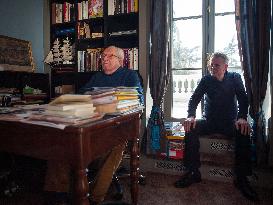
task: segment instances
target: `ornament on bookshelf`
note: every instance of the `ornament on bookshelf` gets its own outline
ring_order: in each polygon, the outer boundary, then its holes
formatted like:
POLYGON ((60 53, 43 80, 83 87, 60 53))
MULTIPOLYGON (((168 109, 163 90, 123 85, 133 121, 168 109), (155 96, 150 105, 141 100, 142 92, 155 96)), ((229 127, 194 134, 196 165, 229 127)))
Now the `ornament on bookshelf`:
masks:
POLYGON ((72 52, 72 47, 69 39, 67 36, 67 38, 63 40, 63 45, 60 49, 62 53, 62 58, 63 64, 70 64, 74 63, 72 61, 73 57, 72 52))
POLYGON ((48 54, 45 59, 44 62, 52 66, 56 65, 65 64, 73 64, 73 56, 75 55, 74 51, 75 47, 75 45, 71 45, 71 43, 68 37, 67 38, 62 41, 62 43, 57 37, 53 44, 53 46, 49 53, 48 54))
POLYGON ((44 61, 45 63, 50 65, 51 64, 53 63, 53 53, 51 49, 50 51, 46 57, 44 61))
POLYGON ((57 37, 53 44, 53 50, 52 48, 53 56, 53 63, 56 64, 61 64, 63 60, 62 59, 62 54, 60 48, 60 42, 58 38, 57 37))

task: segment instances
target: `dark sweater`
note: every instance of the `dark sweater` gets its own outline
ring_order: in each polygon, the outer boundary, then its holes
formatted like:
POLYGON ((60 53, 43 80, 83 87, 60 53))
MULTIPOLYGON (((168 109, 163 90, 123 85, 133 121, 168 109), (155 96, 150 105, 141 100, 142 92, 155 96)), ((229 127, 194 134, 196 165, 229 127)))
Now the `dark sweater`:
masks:
POLYGON ((138 87, 138 91, 140 95, 140 100, 142 104, 144 104, 143 91, 143 89, 141 85, 139 77, 136 71, 125 68, 120 67, 112 74, 108 75, 103 72, 99 72, 92 76, 85 86, 81 88, 79 92, 82 93, 92 90, 93 87, 116 87, 120 86, 133 87, 138 87))
POLYGON ((219 81, 214 77, 210 75, 204 76, 201 80, 193 94, 189 102, 188 109, 188 117, 192 116, 196 117, 196 109, 203 96, 205 95, 204 111, 203 115, 206 119, 211 120, 234 120, 238 118, 242 118, 246 119, 248 111, 248 101, 244 86, 241 77, 238 73, 230 72, 226 72, 223 80, 219 81), (238 101, 239 109, 238 111, 237 100, 238 101))

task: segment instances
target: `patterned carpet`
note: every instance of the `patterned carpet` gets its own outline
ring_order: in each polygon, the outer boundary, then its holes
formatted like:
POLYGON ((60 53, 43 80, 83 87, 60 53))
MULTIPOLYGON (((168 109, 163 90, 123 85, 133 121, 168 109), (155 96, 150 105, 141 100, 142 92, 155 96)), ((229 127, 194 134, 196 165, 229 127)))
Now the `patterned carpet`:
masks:
MULTIPOLYGON (((251 205, 256 203, 252 203, 243 197, 237 189, 230 183, 207 181, 203 180, 200 184, 195 184, 186 189, 178 189, 173 186, 173 183, 180 177, 171 175, 167 175, 156 173, 146 173, 146 185, 139 185, 139 205, 184 205, 251 205)), ((24 163, 22 164, 17 163, 16 174, 14 178, 19 186, 19 190, 10 197, 4 196, 6 197, 0 196, 0 205, 65 205, 62 203, 58 203, 59 199, 53 198, 52 195, 43 192, 43 181, 47 163, 38 161, 34 163, 26 159, 24 160, 20 159, 24 163)), ((266 189, 255 187, 260 197, 262 205, 273 205, 273 190, 266 189)), ((123 201, 130 203, 130 183, 129 178, 122 178, 120 180, 123 186, 124 192, 123 201)), ((105 200, 112 200, 113 193, 115 193, 114 189, 111 188, 105 200)))
MULTIPOLYGON (((156 173, 146 173, 146 186, 140 186, 139 195, 139 205, 181 205, 185 204, 186 205, 251 205, 256 203, 252 203, 243 197, 238 190, 234 187, 232 183, 228 183, 208 181, 202 181, 201 183, 192 185, 191 187, 184 189, 178 189, 173 186, 173 184, 179 177, 177 176, 160 174, 156 173)), ((259 204, 266 205, 273 205, 273 190, 269 190, 255 187, 258 193, 261 200, 259 204)), ((130 202, 129 187, 129 183, 128 179, 122 181, 126 191, 124 195, 124 201, 130 202)))

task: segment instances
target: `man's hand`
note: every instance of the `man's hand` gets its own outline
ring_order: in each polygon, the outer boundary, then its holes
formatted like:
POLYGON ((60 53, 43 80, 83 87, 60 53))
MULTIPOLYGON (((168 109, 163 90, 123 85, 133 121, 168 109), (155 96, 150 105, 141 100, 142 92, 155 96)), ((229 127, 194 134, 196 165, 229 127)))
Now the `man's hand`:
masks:
POLYGON ((238 130, 240 129, 241 134, 244 135, 249 135, 251 131, 251 128, 249 124, 245 119, 241 118, 239 118, 235 123, 236 129, 238 130))
POLYGON ((183 123, 184 128, 185 132, 188 132, 192 129, 190 128, 195 128, 196 124, 196 122, 195 117, 190 117, 186 119, 183 123))

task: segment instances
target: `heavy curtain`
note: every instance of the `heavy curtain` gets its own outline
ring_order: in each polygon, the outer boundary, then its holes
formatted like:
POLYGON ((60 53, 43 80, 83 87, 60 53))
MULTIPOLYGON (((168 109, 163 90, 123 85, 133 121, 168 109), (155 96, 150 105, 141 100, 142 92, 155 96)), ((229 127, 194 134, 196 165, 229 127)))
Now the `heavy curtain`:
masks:
POLYGON ((150 55, 149 78, 149 85, 153 102, 152 110, 150 117, 148 121, 147 132, 147 152, 150 153, 150 151, 155 154, 160 148, 160 142, 164 127, 162 105, 163 101, 163 97, 166 91, 169 82, 171 69, 171 54, 170 41, 171 5, 171 1, 167 0, 150 0, 150 41, 150 55))
POLYGON ((254 132, 252 138, 253 142, 253 157, 256 157, 256 162, 260 165, 264 165, 266 162, 266 150, 265 127, 265 121, 262 107, 266 92, 267 86, 269 66, 270 33, 270 12, 271 8, 269 0, 235 0, 236 23, 238 38, 241 61, 244 72, 245 83, 250 105, 249 113, 253 120, 253 130, 254 132))

